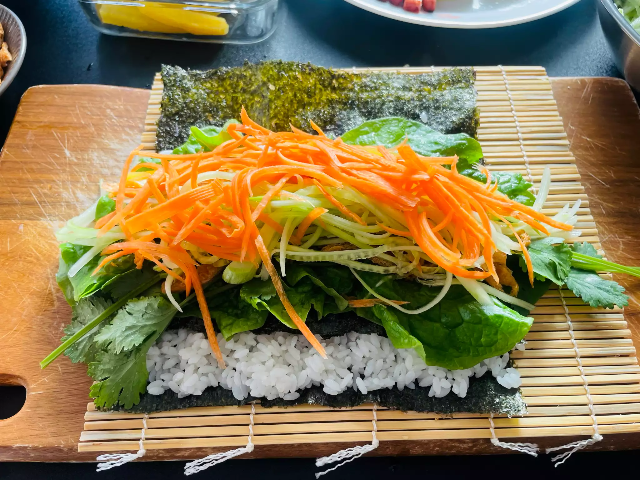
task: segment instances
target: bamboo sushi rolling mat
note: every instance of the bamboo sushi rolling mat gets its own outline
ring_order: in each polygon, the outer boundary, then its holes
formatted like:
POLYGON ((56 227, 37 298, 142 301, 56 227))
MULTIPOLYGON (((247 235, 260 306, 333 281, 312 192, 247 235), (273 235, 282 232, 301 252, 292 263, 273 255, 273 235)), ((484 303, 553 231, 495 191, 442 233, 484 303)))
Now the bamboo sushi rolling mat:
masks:
MULTIPOLYGON (((529 413, 519 419, 495 415, 495 433, 499 439, 581 436, 587 438, 594 434, 594 422, 591 413, 595 413, 600 435, 640 432, 640 372, 630 331, 620 309, 591 308, 567 290, 552 287, 531 313, 535 321, 527 337, 526 351, 513 351, 511 356, 523 379, 522 391, 529 413), (583 365, 584 377, 580 372, 579 361, 583 365)), ((536 193, 545 166, 551 167, 553 184, 543 212, 550 215, 557 213, 566 203, 582 200, 577 228, 582 231, 581 241, 588 241, 600 249, 598 233, 556 104, 546 71, 540 67, 478 67, 476 83, 480 113, 478 136, 489 169, 521 172, 532 184, 536 193)), ((333 409, 319 406, 306 405, 284 409, 256 407, 253 443, 258 447, 296 444, 369 443, 372 437, 372 406, 365 405, 351 409, 333 409)), ((209 448, 213 451, 246 445, 251 406, 195 408, 148 414, 144 445, 147 450, 209 448)), ((378 409, 377 436, 383 446, 386 441, 489 439, 493 436, 488 415, 456 414, 444 419, 441 415, 378 409)), ((138 451, 144 415, 113 412, 99 412, 89 403, 78 449, 82 452, 138 451)), ((153 84, 143 136, 145 150, 155 150, 155 135, 163 87, 159 74, 153 84)), ((374 69, 413 74, 432 72, 431 68, 374 69)), ((551 445, 563 445, 567 439, 559 438, 551 445)))

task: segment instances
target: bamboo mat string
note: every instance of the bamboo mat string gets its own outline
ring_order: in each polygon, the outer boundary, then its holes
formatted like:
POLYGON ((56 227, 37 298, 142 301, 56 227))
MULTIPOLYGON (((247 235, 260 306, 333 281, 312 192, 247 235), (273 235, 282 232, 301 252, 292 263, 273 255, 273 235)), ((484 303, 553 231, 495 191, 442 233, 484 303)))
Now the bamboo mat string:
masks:
POLYGON ((141 431, 141 436, 139 442, 139 448, 138 452, 134 454, 130 453, 120 454, 105 454, 97 457, 98 464, 96 470, 98 472, 111 469, 128 463, 144 456, 146 452, 144 447, 145 433, 148 427, 147 426, 148 414, 145 414, 143 418, 143 427, 141 431))
POLYGON ((253 433, 255 410, 255 406, 252 402, 249 423, 249 433, 247 446, 224 452, 213 454, 186 464, 184 472, 187 476, 207 469, 212 466, 216 465, 230 459, 246 453, 251 453, 254 449, 253 439, 254 431, 253 433))
POLYGON ((537 193, 534 184, 533 176, 530 167, 529 159, 524 146, 524 140, 520 123, 516 112, 514 99, 512 95, 508 78, 505 70, 503 66, 499 65, 505 85, 505 89, 510 102, 510 106, 518 137, 520 149, 523 155, 524 164, 527 174, 529 182, 532 184, 532 190, 535 195, 537 193))
POLYGON ((503 442, 498 439, 495 431, 495 427, 493 419, 494 416, 492 412, 489 417, 490 429, 492 437, 490 442, 495 446, 516 451, 527 454, 532 456, 537 457, 539 449, 538 445, 531 443, 517 443, 503 442))
POLYGON ((348 448, 326 457, 322 457, 316 460, 316 466, 320 467, 330 463, 340 462, 338 465, 326 470, 315 474, 316 479, 332 471, 333 471, 347 463, 352 461, 375 449, 380 445, 376 435, 377 429, 377 406, 375 403, 372 410, 373 418, 372 422, 373 426, 372 435, 372 443, 368 445, 348 448))
POLYGON ((597 418, 595 412, 593 399, 591 395, 588 383, 582 362, 580 352, 575 338, 573 325, 561 286, 559 288, 560 296, 563 306, 565 315, 569 328, 569 332, 575 353, 579 371, 581 376, 586 394, 590 414, 593 424, 594 434, 590 439, 574 442, 558 447, 549 448, 545 451, 549 453, 561 450, 570 449, 572 450, 558 455, 552 458, 555 467, 557 467, 566 461, 573 453, 602 440, 603 436, 599 434, 597 418))

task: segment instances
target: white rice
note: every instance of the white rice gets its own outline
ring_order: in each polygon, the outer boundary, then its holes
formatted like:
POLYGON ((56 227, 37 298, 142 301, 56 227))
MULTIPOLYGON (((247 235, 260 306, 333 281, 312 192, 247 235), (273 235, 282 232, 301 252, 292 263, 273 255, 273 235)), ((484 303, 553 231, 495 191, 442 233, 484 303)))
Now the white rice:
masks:
POLYGON ((299 397, 299 390, 320 385, 327 394, 336 395, 350 388, 365 393, 383 388, 414 389, 418 387, 429 387, 428 396, 443 397, 452 392, 460 397, 466 396, 471 376, 481 377, 488 369, 501 385, 507 388, 518 388, 521 384, 520 374, 513 368, 506 368, 510 354, 490 358, 469 369, 453 371, 426 365, 413 349, 395 349, 388 338, 375 335, 353 333, 324 340, 318 338, 325 347, 328 359, 322 359, 302 335, 275 333, 271 335, 256 335, 250 332, 239 334, 227 343, 220 334, 218 340, 226 365, 226 369, 219 368, 204 334, 182 330, 164 333, 155 345, 150 348, 146 360, 149 376, 148 394, 159 395, 170 388, 181 397, 201 394, 206 388, 219 386, 232 391, 235 398, 241 400, 251 396, 258 398, 294 400, 299 397))

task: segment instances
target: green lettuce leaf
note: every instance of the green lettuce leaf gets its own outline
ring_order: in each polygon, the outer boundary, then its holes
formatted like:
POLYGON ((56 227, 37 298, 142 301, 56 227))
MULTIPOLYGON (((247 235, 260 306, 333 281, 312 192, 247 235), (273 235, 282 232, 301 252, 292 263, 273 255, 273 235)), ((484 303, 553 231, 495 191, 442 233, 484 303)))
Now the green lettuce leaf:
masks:
POLYGON ((116 280, 117 277, 135 268, 132 255, 121 257, 103 268, 96 275, 92 275, 101 260, 99 255, 95 257, 72 277, 68 278, 68 271, 78 260, 78 259, 92 247, 65 243, 60 245, 61 255, 59 261, 59 269, 56 275, 57 282, 63 292, 68 303, 72 306, 79 300, 90 295, 116 280))
MULTIPOLYGON (((407 138, 409 144, 417 153, 427 156, 450 156, 457 155, 460 159, 457 169, 462 174, 483 183, 486 183, 486 176, 471 166, 480 160, 483 155, 479 142, 465 134, 442 134, 419 122, 413 121, 398 117, 391 117, 372 120, 364 123, 358 127, 345 133, 341 138, 345 143, 364 146, 381 144, 389 148, 396 146, 407 138)), ((504 172, 492 172, 493 181, 498 181, 498 190, 505 194, 511 199, 530 206, 535 202, 535 197, 529 190, 533 184, 526 181, 520 173, 504 172)))
MULTIPOLYGON (((245 284, 240 288, 240 296, 241 300, 251 305, 258 310, 265 310, 269 312, 290 328, 295 329, 297 328, 286 311, 285 307, 280 300, 271 280, 263 281, 259 279, 255 279, 245 284)), ((322 316, 325 297, 324 291, 316 286, 309 278, 305 278, 298 281, 295 286, 291 287, 285 285, 285 289, 288 299, 302 320, 306 321, 309 312, 313 306, 320 317, 322 316)))
MULTIPOLYGON (((321 268, 314 268, 306 266, 300 262, 287 262, 286 273, 286 281, 288 285, 295 286, 302 278, 308 278, 311 282, 324 291, 336 304, 337 312, 330 307, 331 311, 325 311, 325 307, 322 308, 324 314, 344 311, 348 306, 348 301, 339 292, 347 294, 353 289, 353 276, 347 268, 328 265, 321 268)), ((325 306, 329 303, 325 301, 325 306)))
MULTIPOLYGON (((498 181, 498 190, 506 195, 511 199, 525 205, 529 206, 533 205, 535 201, 535 196, 529 190, 533 185, 525 180, 520 173, 495 171, 491 172, 492 182, 498 181)), ((457 167, 459 173, 482 183, 486 183, 486 175, 471 166, 465 162, 460 162, 457 167)))
MULTIPOLYGON (((100 315, 111 305, 111 301, 97 296, 93 296, 88 298, 83 298, 71 308, 73 313, 71 323, 64 328, 65 336, 60 340, 63 342, 70 338, 83 327, 100 315)), ((102 327, 103 324, 97 326, 86 335, 74 343, 65 351, 65 355, 74 363, 89 363, 95 359, 95 357, 100 350, 98 346, 95 342, 95 336, 102 327)))
POLYGON ((116 205, 115 200, 107 195, 102 195, 99 199, 97 203, 95 217, 96 221, 114 211, 116 205))
MULTIPOLYGON (((379 305, 372 308, 373 312, 381 322, 395 346, 406 345, 414 346, 416 339, 423 347, 416 349, 428 365, 434 365, 449 369, 464 369, 472 367, 484 359, 509 352, 524 337, 531 327, 533 319, 523 316, 494 299, 494 304, 486 306, 480 304, 461 286, 453 285, 443 300, 432 309, 417 315, 407 314, 387 306, 379 305), (380 310, 390 311, 384 313, 380 310)), ((410 301, 404 308, 415 309, 428 303, 439 293, 439 288, 425 287, 415 282, 395 280, 382 283, 375 290, 388 299, 410 301)), ((361 276, 370 285, 377 285, 382 276, 362 271, 361 276)))
MULTIPOLYGON (((597 273, 572 267, 566 280, 567 287, 575 294, 580 297, 592 307, 614 308, 616 306, 623 307, 628 305, 628 297, 623 293, 625 289, 615 281, 607 280, 600 277, 597 273)), ((573 252, 582 254, 598 259, 602 259, 594 247, 586 242, 580 243, 576 242, 572 247, 573 252)))
POLYGON ((173 150, 173 154, 190 154, 197 153, 201 151, 212 151, 215 147, 233 138, 227 133, 227 128, 231 123, 240 123, 235 120, 228 120, 222 127, 210 126, 199 128, 195 126, 191 126, 191 134, 185 143, 173 150))
POLYGON ((389 148, 395 147, 407 138, 410 146, 418 153, 425 156, 451 156, 456 155, 470 164, 475 163, 482 158, 482 151, 479 142, 466 134, 443 134, 420 122, 410 120, 400 117, 389 117, 368 121, 342 135, 342 140, 346 143, 352 145, 383 145, 389 148))
MULTIPOLYGON (((158 165, 161 165, 161 160, 157 158, 145 157, 139 157, 137 162, 138 164, 145 163, 150 163, 158 165)), ((144 167, 141 167, 136 170, 139 172, 151 171, 153 169, 144 167)))
POLYGON ((144 343, 149 337, 162 332, 173 318, 178 310, 167 300, 159 295, 152 297, 140 297, 129 301, 124 307, 119 310, 111 322, 102 328, 95 338, 96 343, 110 352, 116 354, 130 350, 144 343))
MULTIPOLYGON (((571 267, 571 248, 566 244, 562 238, 549 237, 532 241, 527 248, 530 255, 533 268, 536 278, 548 279, 560 286, 564 284, 569 274, 571 267)), ((524 258, 520 257, 520 265, 525 272, 526 270, 526 264, 524 258)))
POLYGON ((264 309, 258 309, 241 299, 237 292, 233 292, 233 294, 229 295, 224 302, 210 309, 211 316, 215 320, 219 330, 223 335, 227 341, 236 334, 256 329, 263 326, 268 316, 269 312, 264 309))
POLYGON ((89 363, 88 373, 96 382, 91 386, 90 394, 97 406, 108 409, 119 403, 128 409, 140 401, 140 396, 146 389, 148 378, 148 371, 146 365, 146 355, 149 349, 168 326, 177 311, 164 297, 146 297, 132 300, 119 310, 111 325, 105 327, 100 331, 101 341, 96 336, 96 341, 105 344, 107 348, 98 352, 93 362, 89 363), (109 328, 109 335, 102 333, 109 328))
MULTIPOLYGON (((554 283, 547 279, 534 279, 534 283, 531 287, 527 273, 519 267, 519 256, 515 255, 510 255, 507 259, 507 265, 511 270, 514 278, 520 287, 518 293, 517 298, 525 301, 531 304, 535 305, 538 301, 549 289, 554 283)), ((516 305, 509 305, 510 308, 525 316, 529 314, 529 310, 516 305)))

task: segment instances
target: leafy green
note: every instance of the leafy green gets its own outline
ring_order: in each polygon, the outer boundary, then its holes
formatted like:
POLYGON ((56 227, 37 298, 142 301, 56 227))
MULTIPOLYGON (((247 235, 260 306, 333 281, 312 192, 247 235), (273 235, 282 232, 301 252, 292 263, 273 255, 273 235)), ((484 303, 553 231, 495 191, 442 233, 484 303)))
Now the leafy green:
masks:
MULTIPOLYGON (((135 288, 147 282, 159 274, 153 270, 154 269, 145 264, 142 269, 134 268, 123 273, 115 275, 102 286, 101 291, 110 295, 115 301, 129 294, 135 288)), ((108 272, 109 266, 106 266, 107 270, 108 272)))
POLYGON ((587 242, 575 242, 572 246, 572 252, 584 255, 598 259, 602 259, 603 257, 597 253, 595 247, 587 242))
MULTIPOLYGON (((420 314, 408 314, 380 304, 373 308, 373 312, 383 325, 395 345, 415 345, 415 340, 420 342, 423 351, 416 349, 428 365, 438 366, 449 369, 461 369, 470 368, 486 358, 503 354, 511 349, 525 336, 532 324, 533 319, 523 316, 496 300, 493 305, 481 305, 461 286, 453 285, 444 299, 433 308, 420 314)), ((409 301, 405 308, 414 309, 429 303, 439 292, 439 288, 427 288, 415 282, 395 280, 383 283, 375 288, 377 292, 387 298, 398 300, 409 301)), ((377 285, 383 276, 377 274, 362 272, 361 275, 368 285, 377 285)))
POLYGON ((471 164, 476 162, 482 158, 482 150, 478 141, 464 133, 456 134, 443 134, 420 122, 414 121, 399 117, 389 117, 368 121, 340 136, 345 143, 353 145, 383 145, 389 148, 395 147, 407 138, 410 146, 418 153, 425 156, 451 156, 456 155, 471 164))
MULTIPOLYGON (((530 256, 534 272, 539 279, 548 279, 559 285, 564 285, 569 273, 571 266, 571 258, 572 254, 571 249, 562 238, 547 237, 542 239, 532 241, 527 248, 530 256)), ((520 265, 526 272, 526 264, 524 258, 520 258, 520 265)))
POLYGON ((153 336, 145 344, 133 350, 119 354, 103 351, 99 352, 94 361, 89 364, 88 373, 96 382, 90 387, 90 395, 94 400, 95 405, 102 408, 110 408, 118 403, 129 409, 140 401, 140 394, 145 391, 148 379, 148 373, 146 365, 146 353, 157 337, 153 336))
MULTIPOLYGON (((442 134, 419 122, 397 117, 391 117, 368 121, 356 128, 347 132, 341 137, 345 143, 357 145, 383 145, 389 148, 396 146, 407 138, 409 144, 417 153, 427 156, 448 156, 457 155, 460 159, 457 170, 462 174, 483 183, 486 183, 486 175, 471 166, 482 158, 482 152, 479 142, 465 134, 442 134)), ((492 172, 492 181, 498 181, 498 190, 505 194, 512 199, 526 205, 533 205, 535 197, 529 190, 533 184, 526 181, 520 173, 504 172, 492 172)))
POLYGON ((263 326, 268 316, 269 311, 262 309, 257 309, 252 305, 241 299, 236 291, 233 295, 226 296, 224 303, 218 305, 210 310, 211 315, 226 340, 229 340, 234 334, 256 329, 263 326))
POLYGON ((628 298, 623 292, 626 290, 616 282, 602 278, 594 272, 577 269, 572 267, 567 278, 566 283, 567 287, 586 302, 592 307, 597 307, 614 308, 614 306, 624 307, 628 305, 628 298))
POLYGON ((102 328, 95 338, 96 343, 110 352, 117 354, 123 351, 131 350, 145 342, 150 336, 164 330, 177 311, 173 305, 163 297, 159 296, 152 297, 141 297, 130 300, 124 307, 119 310, 111 322, 102 328))
MULTIPOLYGON (((138 160, 137 164, 146 163, 150 163, 154 164, 161 165, 161 160, 157 158, 147 157, 139 157, 138 160)), ((136 171, 141 172, 150 171, 153 169, 144 167, 139 167, 136 171)))
MULTIPOLYGON (((297 328, 279 298, 272 282, 268 280, 264 281, 259 279, 255 279, 250 282, 244 284, 240 291, 240 298, 247 303, 259 310, 267 310, 277 318, 284 324, 293 329, 297 328)), ((285 285, 285 290, 289 301, 303 321, 305 321, 312 306, 318 311, 319 316, 322 316, 325 297, 323 290, 316 288, 315 284, 308 278, 304 278, 297 282, 295 286, 291 287, 285 285)))
MULTIPOLYGON (((65 336, 61 339, 62 343, 70 338, 84 327, 91 321, 103 313, 111 304, 111 302, 98 296, 91 297, 82 299, 72 308, 73 314, 71 323, 64 328, 65 336)), ((99 347, 95 342, 95 337, 101 327, 98 325, 80 339, 74 343, 65 351, 65 355, 74 363, 87 363, 91 362, 99 351, 99 347)))
POLYGON ((136 297, 160 281, 165 276, 161 275, 157 275, 146 282, 131 290, 129 293, 110 305, 95 317, 83 322, 83 326, 70 335, 65 338, 60 346, 58 347, 44 359, 40 363, 41 368, 44 369, 56 359, 60 355, 70 348, 74 344, 79 341, 112 315, 123 306, 131 299, 136 297))
POLYGON ((99 255, 95 256, 91 261, 77 272, 75 276, 68 278, 68 270, 92 247, 72 244, 70 243, 64 243, 60 245, 61 255, 59 261, 59 269, 56 275, 56 279, 69 304, 73 305, 80 299, 90 295, 112 282, 120 275, 134 268, 132 255, 121 257, 100 270, 95 276, 93 273, 101 259, 99 255))
MULTIPOLYGON (((535 196, 529 190, 533 185, 526 181, 520 173, 495 171, 491 172, 492 182, 498 181, 498 190, 506 195, 511 199, 525 205, 532 206, 535 201, 535 196)), ((459 173, 482 183, 486 183, 487 178, 482 172, 471 166, 466 162, 460 162, 457 167, 459 173)))
MULTIPOLYGON (((349 293, 353 287, 353 276, 347 268, 329 265, 322 268, 315 268, 308 267, 299 262, 288 262, 286 280, 289 285, 294 286, 303 278, 307 278, 334 300, 338 311, 344 311, 348 306, 348 302, 339 292, 349 293)), ((324 313, 335 313, 330 305, 331 312, 327 311, 323 306, 324 313)), ((329 302, 325 302, 325 307, 329 302)))
POLYGON ((111 324, 104 327, 96 337, 96 342, 106 347, 96 355, 95 360, 89 364, 88 372, 97 382, 90 388, 90 394, 98 407, 109 408, 118 403, 128 408, 139 402, 141 393, 145 392, 148 376, 146 361, 146 355, 149 349, 168 326, 177 311, 164 297, 143 297, 131 300, 119 310, 111 324))
POLYGON ((598 255, 594 247, 585 242, 583 244, 575 243, 572 253, 572 266, 579 269, 594 271, 607 271, 613 273, 625 273, 636 277, 640 277, 640 268, 636 267, 630 267, 618 264, 602 259, 602 256, 598 255))
MULTIPOLYGON (((572 267, 570 270, 566 283, 567 287, 591 306, 596 307, 614 308, 614 306, 624 307, 628 305, 628 298, 623 292, 626 290, 616 282, 602 278, 594 272, 572 267)), ((576 242, 572 247, 573 252, 597 259, 602 259, 593 246, 585 242, 580 244, 576 242)))
POLYGON ((199 128, 195 126, 191 126, 191 134, 185 143, 173 150, 173 154, 192 154, 201 151, 211 151, 216 147, 232 138, 227 131, 227 127, 233 123, 240 123, 235 120, 228 120, 222 127, 210 126, 199 128))
POLYGON ((107 195, 102 195, 99 199, 97 203, 95 217, 96 221, 114 211, 116 205, 115 200, 107 195))
MULTIPOLYGON (((533 286, 530 284, 528 276, 519 266, 519 257, 516 255, 507 256, 507 265, 510 269, 514 278, 519 285, 518 298, 531 304, 535 305, 540 298, 547 292, 553 283, 552 281, 545 279, 535 279, 533 286)), ((530 310, 514 305, 509 305, 512 309, 523 315, 528 315, 530 310)))

